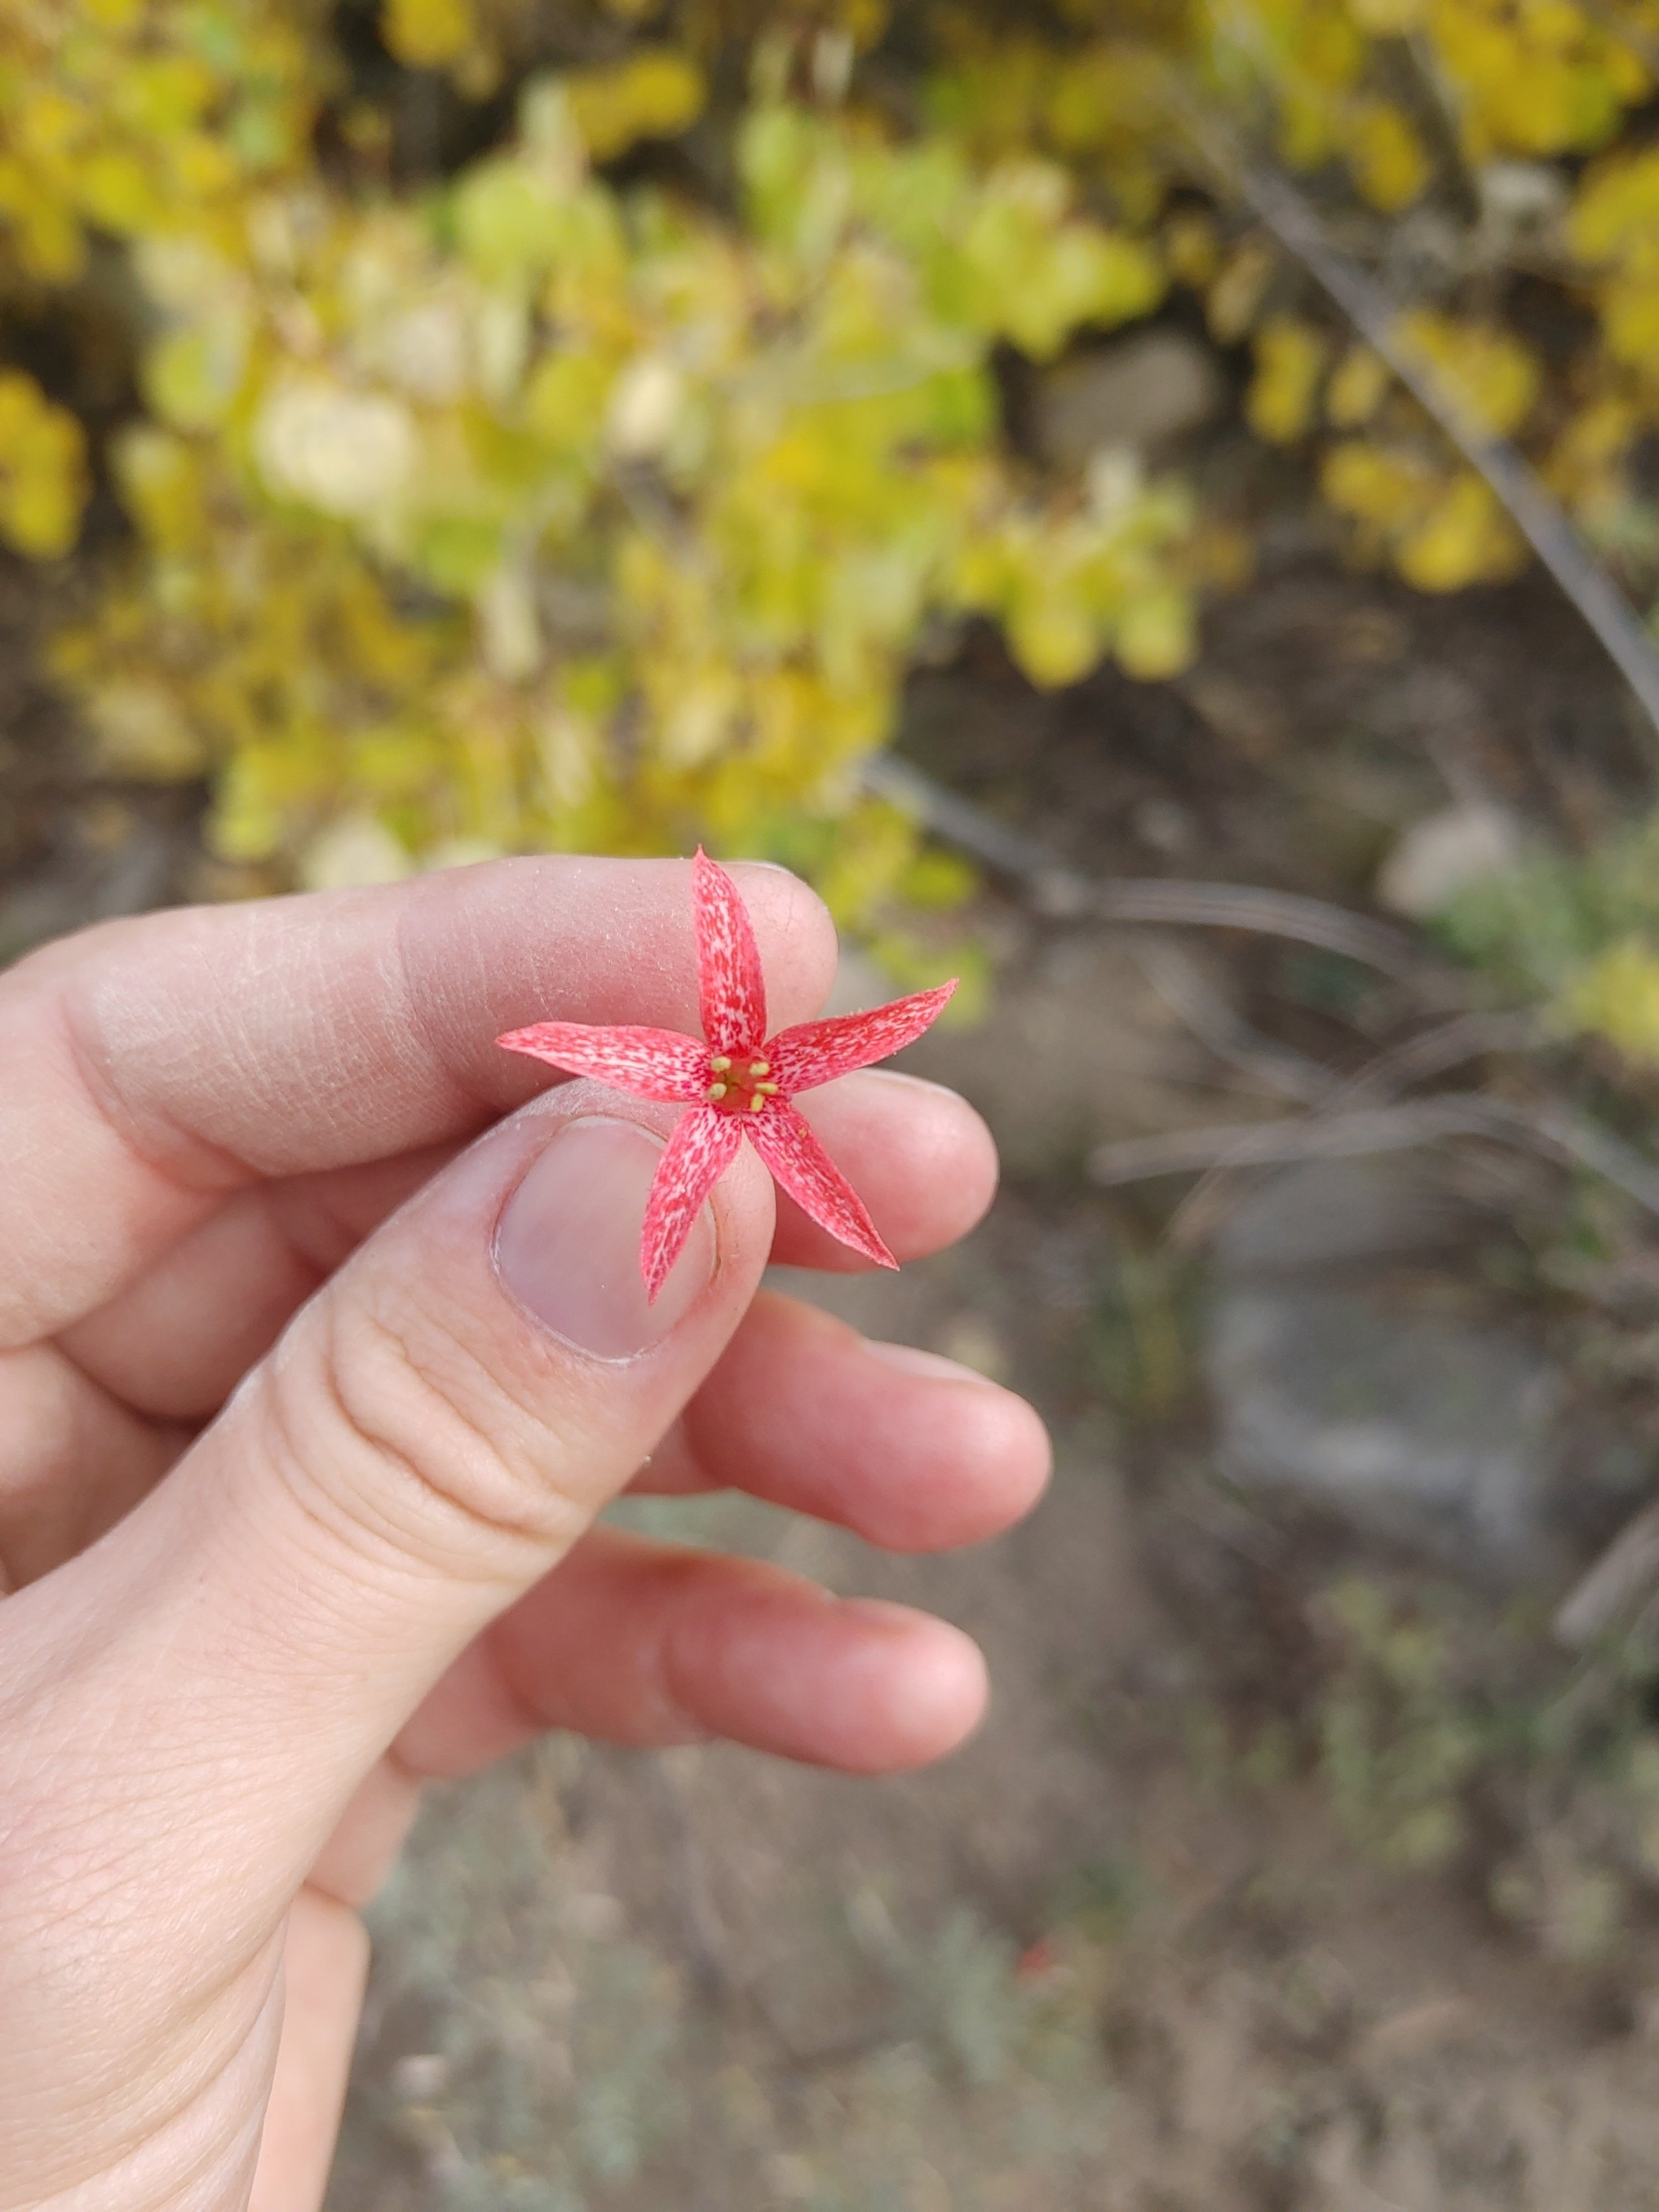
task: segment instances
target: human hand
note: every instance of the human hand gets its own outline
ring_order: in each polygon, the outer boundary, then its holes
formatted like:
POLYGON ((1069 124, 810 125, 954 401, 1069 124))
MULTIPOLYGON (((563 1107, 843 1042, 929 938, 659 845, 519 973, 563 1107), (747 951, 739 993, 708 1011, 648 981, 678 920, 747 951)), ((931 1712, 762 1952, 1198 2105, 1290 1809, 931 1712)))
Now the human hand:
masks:
MULTIPOLYGON (((491 1040, 532 1018, 690 1025, 696 998, 684 866, 551 859, 503 862, 396 887, 126 921, 46 949, 0 978, 0 2212, 313 2212, 323 2195, 367 1961, 359 1907, 396 1856, 424 1778, 465 1774, 551 1728, 644 1747, 716 1735, 854 1771, 901 1768, 945 1752, 975 1724, 984 1697, 979 1655, 957 1631, 900 1607, 840 1600, 760 1563, 647 1542, 592 1521, 630 1480, 676 1490, 734 1486, 904 1551, 972 1541, 1006 1526, 1040 1492, 1048 1463, 1041 1424, 1018 1399, 945 1363, 872 1346, 824 1315, 756 1288, 767 1259, 830 1268, 860 1264, 780 1199, 750 1153, 723 1179, 655 1306, 647 1307, 636 1258, 644 1198, 672 1111, 578 1082, 550 1089, 491 1040)), ((960 1099, 896 1073, 864 1073, 813 1093, 805 1108, 901 1260, 951 1242, 982 1212, 995 1179, 989 1136, 960 1099)), ((780 871, 739 870, 780 1020, 816 1012, 834 968, 833 931, 812 895, 780 871)))

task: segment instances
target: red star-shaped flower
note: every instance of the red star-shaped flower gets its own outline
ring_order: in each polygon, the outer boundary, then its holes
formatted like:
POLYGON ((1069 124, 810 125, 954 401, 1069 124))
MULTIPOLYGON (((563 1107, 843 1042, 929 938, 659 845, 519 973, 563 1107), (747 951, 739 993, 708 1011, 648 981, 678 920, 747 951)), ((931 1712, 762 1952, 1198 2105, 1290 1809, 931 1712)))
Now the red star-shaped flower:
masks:
POLYGON ((699 848, 692 869, 702 1018, 706 1040, 643 1026, 543 1023, 505 1034, 497 1043, 643 1097, 690 1104, 669 1140, 647 1202, 641 1267, 653 1300, 678 1255, 704 1200, 748 1135, 776 1181, 807 1214, 836 1238, 884 1267, 896 1266, 864 1206, 791 1102, 794 1095, 887 1058, 927 1030, 956 989, 956 980, 864 1012, 806 1022, 767 1037, 765 995, 758 951, 746 910, 732 878, 699 848))

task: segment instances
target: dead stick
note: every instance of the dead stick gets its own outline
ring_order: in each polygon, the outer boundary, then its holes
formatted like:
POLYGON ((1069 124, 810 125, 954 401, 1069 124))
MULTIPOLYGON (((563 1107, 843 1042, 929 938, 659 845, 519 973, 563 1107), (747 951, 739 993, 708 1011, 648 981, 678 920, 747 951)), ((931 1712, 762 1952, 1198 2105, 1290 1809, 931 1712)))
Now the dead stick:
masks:
POLYGON ((1232 929, 1275 936, 1338 953, 1398 979, 1422 979, 1428 964, 1408 937, 1384 924, 1320 900, 1255 886, 1172 879, 1096 878, 1069 867, 1042 843, 1010 827, 892 755, 874 755, 863 764, 864 785, 939 837, 1023 884, 1040 910, 1054 918, 1232 929))

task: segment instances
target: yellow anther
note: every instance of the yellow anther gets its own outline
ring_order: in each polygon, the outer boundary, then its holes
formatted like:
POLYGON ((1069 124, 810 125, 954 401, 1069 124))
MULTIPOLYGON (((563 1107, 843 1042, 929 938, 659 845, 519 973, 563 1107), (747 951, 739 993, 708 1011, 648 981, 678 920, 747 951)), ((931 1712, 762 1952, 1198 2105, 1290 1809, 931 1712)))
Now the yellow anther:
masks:
POLYGON ((755 1084, 752 1087, 755 1094, 768 1096, 777 1094, 781 1086, 775 1082, 766 1081, 755 1084))
POLYGON ((716 1103, 726 1095, 728 1087, 724 1082, 715 1082, 708 1086, 706 1095, 708 1103, 716 1103))
POLYGON ((750 1105, 751 1110, 757 1112, 763 1110, 767 1102, 765 1096, 758 1091, 750 1097, 750 1105))
POLYGON ((756 1077, 763 1077, 770 1073, 769 1063, 762 1058, 750 1061, 750 1074, 756 1077))
POLYGON ((732 1063, 729 1056, 722 1054, 712 1056, 709 1064, 712 1072, 717 1075, 722 1075, 730 1069, 732 1063))

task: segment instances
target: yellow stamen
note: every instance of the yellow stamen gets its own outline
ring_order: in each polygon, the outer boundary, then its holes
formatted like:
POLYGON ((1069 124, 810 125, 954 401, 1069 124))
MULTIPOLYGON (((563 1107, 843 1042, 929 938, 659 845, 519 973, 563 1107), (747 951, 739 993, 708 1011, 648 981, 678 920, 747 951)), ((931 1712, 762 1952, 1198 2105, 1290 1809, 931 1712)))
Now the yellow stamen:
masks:
POLYGON ((750 1102, 750 1110, 757 1112, 763 1111, 766 1103, 766 1097, 758 1091, 752 1096, 750 1102))
POLYGON ((708 1086, 706 1095, 708 1103, 716 1103, 726 1095, 728 1087, 724 1082, 715 1082, 708 1086))
POLYGON ((723 1075, 730 1069, 732 1063, 729 1056, 720 1054, 712 1057, 709 1063, 711 1070, 715 1075, 723 1075))
POLYGON ((763 1077, 770 1073, 769 1063, 762 1058, 750 1061, 750 1073, 752 1076, 763 1077))
POLYGON ((752 1087, 755 1094, 768 1096, 777 1094, 781 1086, 775 1082, 766 1081, 755 1084, 752 1087))

